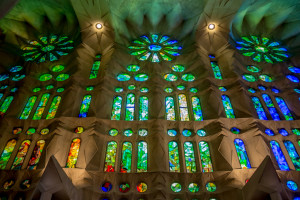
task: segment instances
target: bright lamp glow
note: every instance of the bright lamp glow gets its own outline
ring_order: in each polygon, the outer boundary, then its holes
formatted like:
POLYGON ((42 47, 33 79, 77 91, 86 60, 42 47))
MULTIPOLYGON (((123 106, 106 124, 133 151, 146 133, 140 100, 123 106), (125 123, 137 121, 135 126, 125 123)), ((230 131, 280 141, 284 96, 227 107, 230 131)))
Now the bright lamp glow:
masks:
POLYGON ((95 27, 98 29, 100 29, 104 26, 100 23, 96 23, 95 27))
POLYGON ((209 30, 214 30, 215 28, 215 24, 209 24, 208 27, 209 30))

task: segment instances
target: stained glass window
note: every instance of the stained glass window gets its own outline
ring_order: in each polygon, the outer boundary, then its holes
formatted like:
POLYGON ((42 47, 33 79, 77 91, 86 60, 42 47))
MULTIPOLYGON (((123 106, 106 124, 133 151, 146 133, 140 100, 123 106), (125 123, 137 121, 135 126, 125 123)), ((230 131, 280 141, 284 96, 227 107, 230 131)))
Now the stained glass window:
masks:
POLYGON ((148 120, 148 106, 149 102, 148 101, 148 97, 142 96, 138 99, 140 99, 139 106, 140 106, 139 111, 139 120, 141 121, 148 120))
POLYGON ((37 108, 35 113, 33 117, 33 120, 37 120, 41 119, 43 113, 49 99, 50 95, 48 92, 47 94, 43 94, 37 108))
POLYGON ((226 115, 227 118, 235 118, 234 112, 230 101, 229 97, 225 95, 222 95, 222 100, 226 115))
POLYGON ((14 97, 12 96, 7 96, 4 100, 0 108, 0 114, 2 114, 6 113, 6 112, 10 105, 14 97))
POLYGON ((172 183, 171 185, 171 189, 173 192, 177 192, 176 193, 181 191, 182 189, 182 187, 180 183, 172 183))
POLYGON ((277 143, 279 142, 274 141, 270 141, 270 145, 272 149, 274 155, 280 169, 280 170, 285 171, 289 171, 290 169, 288 165, 285 157, 281 149, 279 144, 277 143))
POLYGON ((0 160, 0 169, 5 169, 6 166, 14 149, 17 142, 17 140, 16 139, 12 139, 8 141, 1 155, 0 160))
POLYGON ((131 93, 130 92, 127 96, 126 103, 126 111, 125 120, 128 121, 133 121, 134 119, 135 102, 135 95, 131 93))
POLYGON ((289 189, 293 191, 297 191, 298 190, 298 186, 297 183, 291 180, 289 180, 289 182, 288 180, 286 184, 289 189))
POLYGON ((73 138, 71 145, 68 156, 66 166, 66 168, 75 168, 75 166, 77 162, 81 140, 79 138, 75 138, 74 140, 73 138))
POLYGON ((200 103, 200 99, 197 97, 192 97, 192 105, 194 116, 195 121, 203 121, 203 117, 200 103))
POLYGON ((29 116, 32 110, 37 98, 36 96, 33 96, 29 98, 26 104, 20 117, 20 119, 28 119, 29 116))
POLYGON ((82 118, 88 117, 87 116, 90 105, 92 97, 91 95, 85 95, 82 102, 82 105, 81 105, 79 117, 82 118))
POLYGON ((247 169, 251 168, 250 162, 248 157, 244 143, 241 139, 236 139, 235 138, 234 143, 236 149, 240 164, 242 169, 247 169))
POLYGON ((194 152, 194 148, 192 142, 185 142, 184 145, 185 161, 186 165, 186 169, 188 173, 192 173, 196 172, 196 165, 194 152))
POLYGON ((265 112, 261 103, 258 97, 253 97, 255 96, 251 97, 253 103, 256 110, 257 114, 259 118, 259 119, 263 120, 267 120, 267 118, 265 112))
POLYGON ((3 95, 3 93, 0 93, 0 101, 2 99, 3 95))
POLYGON ((198 184, 196 183, 190 183, 188 186, 188 190, 193 193, 197 193, 198 192, 200 188, 198 184))
POLYGON ((180 172, 179 154, 178 146, 177 142, 173 141, 171 141, 171 143, 170 141, 168 145, 169 153, 169 166, 170 172, 180 172))
POLYGON ((37 140, 36 146, 35 146, 32 154, 28 164, 28 169, 32 170, 36 169, 43 151, 45 144, 45 140, 39 140, 38 142, 37 140))
POLYGON ((122 153, 121 170, 119 170, 123 173, 127 173, 131 172, 132 153, 132 144, 129 142, 124 142, 123 145, 122 149, 122 153))
POLYGON ((274 105, 269 95, 265 94, 262 94, 263 100, 264 100, 266 105, 268 108, 273 120, 280 120, 279 114, 278 114, 274 105))
POLYGON ((92 79, 97 78, 98 73, 100 66, 101 62, 102 61, 98 60, 94 62, 92 67, 89 79, 92 79))
POLYGON ((292 115, 287 105, 283 99, 284 98, 279 97, 275 97, 276 101, 278 105, 286 120, 294 120, 292 115))
POLYGON ((114 172, 115 170, 116 155, 117 147, 117 143, 114 141, 112 141, 108 143, 107 148, 106 154, 105 163, 104 171, 107 172, 114 172))
POLYGON ((216 79, 222 79, 222 77, 220 69, 217 62, 212 61, 211 64, 211 66, 213 70, 214 75, 216 79))
POLYGON ((189 118, 188 109, 186 96, 183 94, 179 94, 178 97, 179 105, 180 117, 181 121, 189 121, 189 118))
POLYGON ((61 101, 61 96, 55 96, 53 99, 49 109, 48 113, 46 117, 46 119, 53 119, 55 116, 58 109, 58 107, 61 101))
POLYGON ((200 141, 199 143, 200 157, 201 157, 202 169, 203 172, 213 172, 213 169, 211 159, 209 147, 208 143, 204 141, 200 141))
POLYGON ((166 97, 166 119, 171 121, 175 121, 175 109, 174 98, 172 97, 166 97))
POLYGON ((122 99, 122 97, 120 96, 116 96, 114 99, 113 103, 112 112, 111 120, 120 120, 121 116, 122 99))
POLYGON ((291 141, 286 140, 286 141, 283 142, 291 159, 294 165, 296 170, 299 171, 300 171, 300 158, 295 148, 295 147, 291 141))
POLYGON ((20 146, 17 154, 14 161, 12 166, 11 169, 18 170, 20 170, 24 161, 26 155, 29 149, 31 142, 30 140, 24 140, 20 146))
POLYGON ((148 156, 147 149, 147 143, 143 141, 142 141, 138 143, 138 149, 137 166, 137 172, 147 172, 147 160, 148 156))
POLYGON ((277 131, 283 136, 288 136, 289 134, 286 129, 282 128, 277 131))

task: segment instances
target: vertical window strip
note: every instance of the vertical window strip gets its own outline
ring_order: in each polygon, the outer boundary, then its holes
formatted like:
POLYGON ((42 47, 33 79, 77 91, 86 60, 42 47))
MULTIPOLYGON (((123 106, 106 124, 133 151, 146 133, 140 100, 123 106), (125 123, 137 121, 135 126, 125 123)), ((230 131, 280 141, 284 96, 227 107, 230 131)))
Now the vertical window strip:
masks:
POLYGON ((200 99, 197 97, 192 97, 192 105, 194 116, 194 120, 197 121, 203 121, 202 108, 201 110, 200 99))
POLYGON ((267 120, 267 117, 262 105, 258 97, 256 97, 252 96, 251 98, 255 108, 258 116, 260 120, 267 120))
POLYGON ((0 114, 5 114, 9 107, 14 97, 12 96, 7 96, 4 100, 0 108, 0 114))
POLYGON ((37 120, 41 119, 42 115, 44 111, 50 96, 50 95, 48 92, 47 94, 43 94, 37 108, 35 113, 33 117, 33 120, 37 120))
POLYGON ((4 95, 3 93, 0 93, 0 101, 4 95))
POLYGON ((87 117, 88 112, 90 105, 92 97, 91 95, 85 95, 83 99, 82 104, 80 110, 79 118, 83 118, 87 117))
POLYGON ((189 121, 189 116, 188 112, 187 99, 185 95, 183 94, 179 94, 178 97, 179 107, 180 117, 181 121, 189 121))
POLYGON ((166 97, 165 101, 166 107, 166 119, 171 121, 175 121, 175 109, 174 98, 172 97, 166 97))
POLYGON ((122 151, 122 155, 121 168, 121 172, 124 173, 129 173, 131 172, 132 160, 132 143, 128 142, 124 142, 123 144, 122 151))
POLYGON ((81 140, 78 138, 74 138, 76 139, 73 139, 69 150, 66 166, 66 168, 75 168, 75 166, 77 162, 79 151, 81 143, 81 140))
POLYGON ((195 173, 196 171, 196 165, 194 152, 194 148, 192 142, 185 142, 184 145, 185 161, 186 165, 186 169, 187 173, 195 173))
POLYGON ((287 105, 283 99, 284 98, 279 97, 275 97, 275 99, 278 105, 286 120, 294 120, 292 115, 287 105))
POLYGON ((108 143, 106 153, 105 164, 104 171, 107 172, 114 172, 115 170, 116 155, 117 149, 117 142, 113 141, 112 141, 108 143))
POLYGON ((122 97, 120 96, 116 96, 114 99, 113 103, 112 112, 111 120, 120 120, 121 116, 122 101, 122 97))
POLYGON ((49 111, 46 117, 46 119, 53 119, 55 116, 58 109, 59 105, 61 101, 61 96, 55 96, 53 99, 51 104, 50 107, 49 111))
POLYGON ((148 106, 149 102, 148 101, 148 97, 142 96, 140 97, 139 106, 140 106, 139 111, 139 120, 141 121, 148 120, 148 106))
POLYGON ((20 117, 20 119, 28 119, 29 116, 34 106, 37 99, 37 97, 35 96, 33 96, 29 98, 26 104, 20 117))
POLYGON ((36 169, 38 164, 40 160, 41 155, 45 145, 45 140, 39 140, 38 142, 37 140, 36 146, 35 146, 30 159, 28 165, 28 167, 27 168, 31 170, 35 170, 36 169))
POLYGON ((296 171, 300 171, 300 158, 298 153, 297 152, 295 147, 291 141, 286 140, 286 141, 283 142, 290 157, 294 166, 295 166, 296 171))
POLYGON ((133 121, 134 119, 135 102, 135 95, 131 93, 130 92, 127 96, 126 103, 126 109, 125 120, 128 121, 133 121))
POLYGON ((148 162, 147 143, 143 141, 142 141, 138 143, 138 149, 137 166, 137 172, 147 172, 147 165, 148 167, 147 162, 148 162))
POLYGON ((25 158, 28 152, 29 148, 31 144, 31 141, 29 140, 24 140, 20 146, 17 154, 14 161, 12 166, 11 169, 14 170, 20 170, 23 164, 25 158))
POLYGON ((171 143, 170 141, 168 145, 169 157, 169 166, 170 172, 180 172, 179 154, 179 151, 177 142, 173 141, 171 141, 171 143))
POLYGON ((200 141, 199 143, 200 157, 201 157, 202 169, 203 172, 213 172, 213 169, 211 159, 209 147, 208 143, 204 141, 200 141))
POLYGON ((0 160, 0 169, 5 169, 7 164, 14 149, 16 145, 17 141, 16 139, 12 139, 8 141, 1 155, 0 160))
POLYGON ((251 168, 251 166, 246 150, 244 143, 241 139, 236 139, 235 138, 234 143, 236 150, 239 160, 240 164, 242 169, 247 169, 251 168))
POLYGON ((222 95, 222 100, 224 108, 226 115, 227 118, 235 118, 235 116, 232 105, 231 106, 231 102, 228 96, 226 95, 222 95))
POLYGON ((211 65, 215 78, 218 79, 223 79, 221 73, 220 69, 217 62, 213 62, 212 60, 211 65))
MULTIPOLYGON (((93 79, 97 78, 100 66, 101 65, 101 61, 99 60, 98 60, 94 62, 92 67, 89 79, 93 79)), ((98 55, 98 59, 102 58, 101 57, 101 55, 98 55)))
POLYGON ((269 95, 265 94, 262 94, 263 99, 266 105, 267 106, 273 120, 280 120, 279 114, 278 114, 274 105, 269 95))
POLYGON ((270 145, 276 160, 280 169, 280 170, 285 171, 289 171, 290 169, 287 162, 285 157, 281 149, 279 144, 277 143, 279 142, 277 142, 273 140, 274 141, 270 141, 270 145))

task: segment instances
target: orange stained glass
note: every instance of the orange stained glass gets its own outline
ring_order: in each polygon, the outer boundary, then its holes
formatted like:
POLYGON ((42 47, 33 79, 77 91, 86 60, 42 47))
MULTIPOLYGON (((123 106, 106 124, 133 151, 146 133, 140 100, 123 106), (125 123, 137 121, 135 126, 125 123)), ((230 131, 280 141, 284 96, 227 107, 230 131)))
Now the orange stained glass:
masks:
POLYGON ((45 145, 45 140, 39 140, 39 142, 38 140, 31 156, 30 160, 28 164, 28 169, 34 170, 35 169, 36 169, 38 164, 43 150, 45 145))
POLYGON ((69 152, 67 161, 66 168, 75 168, 75 166, 77 162, 79 151, 81 140, 78 138, 74 138, 76 139, 73 139, 69 152))
POLYGON ((11 169, 18 170, 20 170, 24 161, 24 160, 26 156, 31 143, 31 141, 29 140, 24 140, 20 146, 17 154, 14 161, 12 166, 11 169))

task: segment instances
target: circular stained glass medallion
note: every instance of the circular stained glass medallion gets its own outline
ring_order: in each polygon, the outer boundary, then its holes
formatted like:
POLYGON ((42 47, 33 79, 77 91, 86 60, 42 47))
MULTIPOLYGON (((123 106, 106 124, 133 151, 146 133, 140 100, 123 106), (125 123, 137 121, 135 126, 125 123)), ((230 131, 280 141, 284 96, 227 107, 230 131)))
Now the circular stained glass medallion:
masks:
POLYGON ((147 190, 147 184, 143 182, 142 182, 138 184, 137 184, 136 188, 137 186, 137 191, 141 193, 148 191, 147 190))
POLYGON ((258 84, 258 89, 263 90, 261 91, 265 91, 267 88, 265 86, 259 85, 258 84))
POLYGON ((117 75, 117 80, 120 81, 126 81, 130 80, 130 75, 125 73, 122 73, 117 75))
POLYGON ((176 75, 172 74, 168 73, 170 74, 165 74, 164 77, 165 80, 173 82, 173 81, 177 81, 178 77, 176 75))
POLYGON ((62 65, 55 65, 51 67, 50 70, 54 72, 59 72, 63 71, 65 67, 62 65))
POLYGON ((219 90, 223 92, 227 91, 227 89, 225 87, 221 86, 220 85, 219 90))
POLYGON ((197 135, 201 136, 202 137, 207 135, 206 131, 204 129, 201 129, 197 130, 197 135))
POLYGON ((39 78, 40 81, 47 81, 51 79, 52 79, 52 75, 50 74, 42 74, 39 78))
POLYGON ((265 82, 272 82, 273 81, 272 77, 271 77, 268 75, 261 75, 260 74, 259 79, 265 82))
POLYGON ((294 134, 300 136, 300 130, 296 128, 293 128, 291 129, 294 134))
POLYGON ((240 129, 236 128, 237 127, 232 127, 230 130, 231 132, 235 134, 239 134, 240 133, 240 129))
POLYGON ((24 77, 25 79, 25 75, 23 74, 24 75, 17 74, 12 77, 11 78, 12 81, 19 81, 23 79, 24 77))
POLYGON ((276 93, 280 93, 280 90, 274 87, 271 88, 272 92, 276 93))
POLYGON ((16 88, 12 88, 11 87, 10 92, 15 92, 19 89, 15 87, 16 88))
POLYGON ((83 133, 84 129, 82 126, 79 126, 75 128, 74 132, 78 134, 79 134, 83 133))
POLYGON ((102 191, 105 192, 109 192, 112 188, 112 184, 110 182, 106 182, 102 184, 102 191))
POLYGON ((4 85, 0 87, 1 90, 5 89, 9 86, 8 85, 4 85))
POLYGON ((252 93, 256 93, 256 90, 254 88, 250 88, 249 87, 248 92, 252 93))
POLYGON ((148 133, 147 129, 139 129, 138 134, 138 135, 144 137, 142 136, 147 136, 148 134, 148 133))
POLYGON ((255 82, 256 80, 256 79, 253 75, 249 74, 246 74, 242 75, 242 78, 247 81, 250 82, 255 82))
POLYGON ((176 183, 172 183, 171 185, 171 189, 172 191, 177 193, 181 191, 182 189, 181 184, 174 182, 176 183))
POLYGON ((17 135, 21 133, 23 129, 21 127, 17 127, 13 129, 12 133, 15 135, 17 135))
POLYGON ((293 75, 286 75, 287 78, 291 81, 295 83, 299 83, 299 78, 293 75))
POLYGON ((211 182, 208 182, 206 185, 206 187, 207 191, 212 192, 216 191, 217 188, 215 183, 211 182))
POLYGON ((290 72, 291 71, 293 73, 300 73, 300 68, 298 67, 293 66, 289 66, 288 68, 290 72))
POLYGON ((147 74, 136 74, 138 75, 134 75, 136 76, 134 77, 136 81, 147 81, 149 77, 148 76, 147 74))
POLYGON ((193 193, 194 193, 198 192, 200 188, 198 184, 196 183, 190 183, 188 186, 188 190, 193 193))
POLYGON ((30 179, 27 179, 23 180, 20 184, 20 188, 24 190, 30 188, 31 184, 31 180, 30 179))
POLYGON ((17 72, 21 71, 23 68, 22 66, 15 66, 11 67, 9 71, 14 73, 17 72))
POLYGON ((143 86, 140 90, 140 92, 145 93, 146 93, 150 90, 148 88, 144 87, 143 86))
POLYGON ((59 93, 64 91, 64 88, 59 88, 55 91, 59 92, 59 93))
POLYGON ((31 135, 35 133, 36 132, 36 128, 29 128, 26 132, 27 135, 31 135))
POLYGON ((92 86, 88 86, 87 88, 86 86, 86 91, 93 91, 94 89, 94 87, 92 86))
POLYGON ((12 188, 15 183, 16 182, 12 179, 9 180, 8 180, 3 184, 3 188, 6 190, 8 190, 12 188))
POLYGON ((289 134, 286 129, 282 128, 277 131, 283 136, 288 136, 289 134))
POLYGON ((198 91, 198 89, 194 88, 190 88, 190 92, 195 93, 199 92, 198 91))
POLYGON ((269 135, 270 136, 274 136, 275 134, 273 130, 269 129, 265 129, 265 134, 269 135))
POLYGON ((131 72, 136 72, 140 70, 140 67, 137 65, 128 65, 127 68, 128 71, 131 72))
POLYGON ((69 79, 70 76, 67 74, 60 74, 56 77, 56 81, 64 81, 68 79, 69 79))
POLYGON ((122 183, 124 184, 120 184, 119 189, 120 192, 125 193, 129 191, 130 189, 130 185, 127 183, 122 183))
POLYGON ((174 129, 169 129, 167 132, 168 135, 173 137, 174 136, 178 135, 177 134, 177 131, 174 129))
POLYGON ((247 68, 248 71, 256 73, 260 71, 260 69, 256 66, 252 65, 248 65, 247 68))
POLYGON ((115 87, 115 92, 119 93, 123 92, 123 88, 119 87, 117 87, 116 89, 115 87))
POLYGON ((128 137, 132 136, 133 135, 133 131, 131 129, 128 129, 124 130, 123 134, 128 137))
POLYGON ((47 85, 46 88, 46 90, 49 90, 54 88, 54 86, 52 85, 47 85))
POLYGON ((136 89, 135 85, 129 85, 128 88, 129 90, 133 90, 136 89))
POLYGON ((189 137, 193 134, 192 133, 190 130, 186 129, 184 129, 182 133, 184 135, 182 136, 189 137))
POLYGON ((43 128, 42 130, 41 128, 40 134, 42 135, 46 135, 51 131, 47 128, 43 128))
POLYGON ((289 189, 293 191, 297 191, 298 190, 298 186, 297 183, 291 180, 289 180, 289 182, 288 180, 286 184, 289 189))
POLYGON ((179 85, 178 84, 177 89, 181 91, 185 89, 185 86, 183 85, 179 85))
POLYGON ((166 89, 165 87, 165 92, 168 93, 172 93, 173 91, 173 89, 169 87, 167 87, 166 89))
POLYGON ((42 89, 40 88, 35 88, 34 87, 33 92, 38 92, 42 89))
POLYGON ((183 74, 182 76, 182 80, 189 82, 191 82, 195 80, 195 76, 191 74, 183 74))
POLYGON ((117 136, 118 134, 118 130, 116 129, 113 129, 109 130, 109 135, 112 136, 117 136))
POLYGON ((183 65, 173 65, 172 68, 173 71, 176 72, 182 72, 186 69, 185 68, 183 65))

